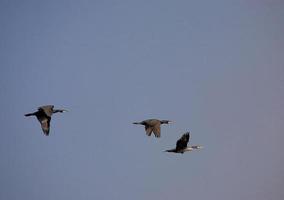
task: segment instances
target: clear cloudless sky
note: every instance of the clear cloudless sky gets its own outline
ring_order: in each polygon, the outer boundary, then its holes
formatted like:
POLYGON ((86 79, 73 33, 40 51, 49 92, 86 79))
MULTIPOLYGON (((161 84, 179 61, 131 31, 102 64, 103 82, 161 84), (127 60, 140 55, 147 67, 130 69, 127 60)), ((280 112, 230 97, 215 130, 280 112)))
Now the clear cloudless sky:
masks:
POLYGON ((62 0, 40 1, 1 0, 0 5, 0 100, 1 104, 0 121, 1 132, 0 149, 0 200, 79 200, 107 199, 140 200, 148 199, 165 200, 182 199, 255 200, 284 200, 284 155, 283 151, 284 131, 284 23, 284 0, 247 0, 231 1, 225 0, 185 1, 162 0, 152 1, 93 1, 89 0, 73 1, 62 0), (39 105, 53 104, 58 108, 66 108, 70 112, 53 115, 49 137, 44 136, 36 117, 26 118, 25 113, 35 111, 39 105), (163 150, 174 147, 177 139, 186 131, 191 131, 191 144, 203 144, 204 149, 180 155, 164 153, 163 150), (174 120, 174 124, 162 126, 162 135, 160 139, 145 136, 144 127, 131 124, 149 118, 174 120))

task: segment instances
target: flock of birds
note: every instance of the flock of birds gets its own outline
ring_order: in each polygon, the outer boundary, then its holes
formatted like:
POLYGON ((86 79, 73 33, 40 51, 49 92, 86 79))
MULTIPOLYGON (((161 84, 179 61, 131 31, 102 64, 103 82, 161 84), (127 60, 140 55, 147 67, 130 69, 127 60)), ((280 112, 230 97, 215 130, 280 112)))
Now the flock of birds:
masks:
MULTIPOLYGON (((49 135, 51 117, 53 113, 64 112, 68 111, 64 109, 54 109, 54 105, 46 105, 38 108, 36 112, 25 114, 25 116, 36 116, 41 125, 43 133, 47 136, 49 135)), ((152 132, 157 138, 161 137, 161 125, 164 124, 168 124, 173 122, 169 120, 148 119, 140 122, 135 122, 132 124, 142 125, 145 127, 146 135, 151 136, 152 132)), ((166 152, 179 153, 183 154, 184 152, 191 151, 195 149, 200 149, 203 147, 199 145, 188 146, 188 144, 190 137, 190 132, 186 132, 177 140, 175 148, 164 151, 166 152)))

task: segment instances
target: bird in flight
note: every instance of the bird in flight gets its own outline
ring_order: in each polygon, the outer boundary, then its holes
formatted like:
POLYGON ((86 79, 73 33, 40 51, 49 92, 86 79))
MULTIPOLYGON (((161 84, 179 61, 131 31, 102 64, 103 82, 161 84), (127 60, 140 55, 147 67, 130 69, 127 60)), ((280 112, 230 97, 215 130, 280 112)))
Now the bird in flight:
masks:
POLYGON ((52 105, 46 105, 38 108, 38 111, 31 113, 25 114, 26 117, 31 116, 36 116, 41 125, 43 133, 47 136, 49 135, 50 125, 51 117, 53 113, 64 112, 68 110, 62 109, 54 109, 54 106, 52 105))
POLYGON ((144 125, 145 127, 146 135, 151 136, 152 131, 153 132, 155 136, 155 137, 159 138, 161 135, 161 124, 168 124, 173 122, 169 120, 168 120, 148 119, 140 122, 135 122, 132 124, 144 125))
POLYGON ((191 151, 195 149, 199 149, 203 148, 202 146, 198 145, 191 146, 187 146, 188 143, 190 138, 190 132, 187 132, 182 135, 182 137, 178 140, 177 140, 176 144, 176 148, 164 151, 167 152, 180 153, 182 154, 187 151, 191 151))

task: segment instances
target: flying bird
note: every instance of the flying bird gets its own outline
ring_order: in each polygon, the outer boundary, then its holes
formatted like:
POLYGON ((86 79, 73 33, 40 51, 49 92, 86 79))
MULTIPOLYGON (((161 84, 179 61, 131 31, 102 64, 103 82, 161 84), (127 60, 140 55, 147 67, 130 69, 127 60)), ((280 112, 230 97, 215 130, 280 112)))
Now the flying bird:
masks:
POLYGON ((188 143, 190 138, 190 132, 185 132, 187 133, 184 133, 180 139, 176 142, 176 148, 164 151, 167 152, 180 153, 182 154, 187 151, 191 151, 195 149, 199 149, 203 148, 202 146, 198 145, 191 146, 187 146, 188 143))
POLYGON ((145 127, 146 135, 151 136, 152 131, 153 132, 155 136, 155 137, 159 138, 161 135, 161 124, 168 124, 173 122, 169 120, 168 120, 148 119, 140 122, 135 122, 132 124, 144 125, 145 127))
POLYGON ((26 117, 31 116, 36 116, 41 125, 43 133, 47 136, 49 135, 50 125, 51 117, 53 113, 64 112, 68 110, 62 109, 54 109, 54 106, 52 105, 46 105, 38 108, 38 111, 31 113, 25 114, 26 117))

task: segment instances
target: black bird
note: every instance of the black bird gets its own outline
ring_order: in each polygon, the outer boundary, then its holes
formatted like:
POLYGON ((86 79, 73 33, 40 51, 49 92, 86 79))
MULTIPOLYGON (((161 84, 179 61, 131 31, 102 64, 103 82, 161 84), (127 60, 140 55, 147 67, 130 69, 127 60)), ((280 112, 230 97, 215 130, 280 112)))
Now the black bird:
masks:
POLYGON ((166 150, 166 152, 180 153, 184 154, 183 153, 187 151, 192 151, 194 149, 199 149, 203 148, 202 146, 198 145, 190 146, 188 147, 187 145, 189 141, 190 136, 190 132, 186 132, 186 133, 182 135, 182 136, 176 143, 176 148, 174 149, 166 150))
POLYGON ((146 135, 151 136, 152 131, 153 132, 155 136, 156 137, 160 137, 161 135, 161 129, 160 125, 163 124, 168 124, 173 122, 169 120, 168 120, 148 119, 146 120, 145 120, 141 122, 136 122, 132 123, 135 124, 144 125, 145 127, 146 135))
POLYGON ((25 116, 36 116, 41 125, 43 132, 47 137, 49 135, 50 125, 51 117, 53 113, 62 112, 68 111, 64 109, 54 109, 54 106, 52 105, 46 105, 38 108, 38 111, 31 113, 25 114, 25 116))

